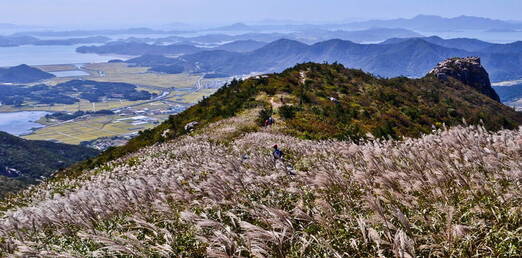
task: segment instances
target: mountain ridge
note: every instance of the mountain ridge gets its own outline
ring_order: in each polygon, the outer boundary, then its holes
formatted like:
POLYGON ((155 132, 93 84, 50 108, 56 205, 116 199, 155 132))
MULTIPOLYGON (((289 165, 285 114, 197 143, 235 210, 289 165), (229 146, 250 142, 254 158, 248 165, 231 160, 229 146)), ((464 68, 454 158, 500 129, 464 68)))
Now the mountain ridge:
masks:
POLYGON ((378 78, 358 70, 346 69, 341 64, 323 65, 308 63, 287 69, 281 73, 259 76, 242 81, 235 80, 198 104, 179 114, 171 117, 157 128, 143 132, 126 146, 113 149, 84 164, 88 166, 99 164, 132 152, 149 145, 186 134, 185 125, 196 121, 202 126, 230 117, 248 107, 268 105, 258 101, 256 96, 267 94, 271 96, 282 94, 285 103, 302 107, 295 109, 289 107, 290 118, 288 132, 295 136, 313 139, 325 139, 329 138, 346 139, 365 138, 365 134, 370 133, 378 137, 418 137, 424 133, 430 133, 432 126, 445 124, 449 126, 461 124, 464 118, 470 124, 484 124, 488 129, 513 128, 522 123, 522 114, 499 103, 472 87, 452 78, 442 81, 431 75, 418 79, 410 79, 403 77, 388 79, 378 78), (303 90, 301 82, 303 78, 301 72, 311 71, 305 78, 307 92, 303 90), (336 98, 343 105, 337 105, 328 98, 336 98), (380 111, 385 107, 390 109, 386 112, 380 111))
MULTIPOLYGON (((460 38, 444 39, 438 36, 431 36, 429 37, 420 37, 418 38, 429 42, 435 44, 445 47, 451 48, 455 48, 464 50, 472 52, 475 51, 479 51, 496 44, 476 39, 466 38, 460 38)), ((383 44, 391 44, 403 42, 408 40, 412 38, 392 38, 380 43, 383 44)))
POLYGON ((271 72, 280 72, 286 68, 302 62, 338 62, 352 68, 361 69, 379 76, 388 77, 404 76, 413 77, 422 77, 431 69, 433 63, 437 63, 451 57, 460 57, 477 56, 481 57, 484 66, 489 71, 492 81, 503 81, 513 79, 517 79, 522 76, 522 52, 516 52, 518 45, 510 45, 502 44, 496 45, 496 52, 474 52, 456 48, 449 48, 432 43, 422 38, 412 38, 391 44, 361 44, 340 40, 331 40, 310 45, 301 42, 288 39, 283 39, 272 42, 254 51, 242 53, 207 51, 182 56, 171 60, 172 64, 185 66, 187 72, 203 73, 214 72, 235 75, 242 75, 254 72, 262 73, 271 72), (502 53, 499 48, 512 52, 508 53, 502 53))
POLYGON ((0 203, 0 250, 8 255, 87 256, 169 256, 194 257, 217 256, 273 256, 290 257, 317 256, 340 257, 347 254, 363 257, 380 256, 494 256, 504 254, 519 256, 519 200, 513 197, 519 192, 516 170, 522 157, 522 130, 505 130, 500 127, 517 128, 522 122, 522 115, 453 78, 442 80, 431 75, 418 79, 398 78, 384 79, 338 65, 305 63, 288 69, 279 74, 262 75, 242 81, 235 80, 207 98, 152 130, 145 131, 122 148, 114 148, 80 166, 58 173, 54 178, 0 203), (262 126, 269 115, 275 117, 275 124, 262 126), (283 151, 283 159, 271 155, 274 149, 283 151))
POLYGON ((467 30, 478 29, 482 30, 503 29, 522 29, 522 23, 514 23, 501 20, 472 16, 461 16, 449 18, 433 15, 418 15, 412 18, 405 18, 386 20, 373 20, 346 24, 345 26, 358 28, 379 27, 399 27, 416 30, 433 31, 440 31, 442 27, 445 31, 461 30, 467 30))

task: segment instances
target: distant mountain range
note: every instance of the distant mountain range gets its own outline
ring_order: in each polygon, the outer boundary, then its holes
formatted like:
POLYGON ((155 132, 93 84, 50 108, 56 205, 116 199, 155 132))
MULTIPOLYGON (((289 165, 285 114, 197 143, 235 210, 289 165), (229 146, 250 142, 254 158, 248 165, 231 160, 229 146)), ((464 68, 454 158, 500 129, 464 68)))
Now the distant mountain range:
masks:
POLYGON ((0 47, 13 47, 25 45, 68 45, 83 44, 100 43, 104 43, 110 41, 110 38, 101 36, 97 36, 81 38, 61 39, 49 39, 43 40, 30 36, 24 36, 22 35, 18 36, 0 36, 0 47))
MULTIPOLYGON (((430 37, 418 37, 415 39, 421 39, 434 44, 448 48, 455 48, 468 51, 479 51, 496 45, 503 46, 502 44, 496 44, 483 41, 475 39, 465 38, 444 39, 440 37, 436 36, 432 36, 430 37)), ((413 38, 391 38, 381 43, 384 44, 395 44, 407 41, 413 38)))
POLYGON ((41 31, 30 31, 20 32, 13 35, 18 36, 22 35, 27 36, 27 35, 41 37, 78 37, 85 36, 108 35, 125 35, 140 34, 144 35, 149 34, 165 34, 165 35, 182 33, 186 31, 170 30, 156 30, 148 28, 129 28, 127 29, 116 29, 94 30, 80 30, 58 31, 49 30, 41 31))
POLYGON ((77 48, 76 52, 83 53, 110 54, 131 55, 175 55, 190 54, 210 50, 224 50, 232 52, 249 52, 266 45, 266 43, 253 40, 240 40, 213 47, 199 47, 192 44, 182 44, 158 45, 139 42, 122 42, 118 41, 109 43, 101 46, 84 46, 77 48))
POLYGON ((211 29, 208 31, 251 31, 260 29, 261 26, 250 26, 243 23, 235 23, 233 24, 224 26, 211 29))
POLYGON ((27 83, 36 82, 41 80, 48 79, 55 77, 55 75, 48 73, 36 68, 25 65, 20 65, 15 67, 5 68, 0 68, 0 83, 27 83))
POLYGON ((237 23, 225 26, 217 27, 206 31, 237 32, 258 32, 265 31, 280 32, 318 30, 351 30, 380 28, 400 28, 424 32, 450 31, 467 30, 477 30, 491 32, 512 32, 522 30, 522 23, 518 22, 500 20, 471 16, 462 16, 449 18, 433 15, 419 15, 412 18, 405 18, 381 20, 372 20, 344 23, 316 24, 253 24, 237 23))
POLYGON ((290 34, 290 37, 285 38, 298 40, 307 43, 315 43, 332 39, 338 39, 347 40, 359 43, 378 43, 390 38, 404 38, 421 37, 421 34, 411 30, 400 28, 392 28, 377 27, 361 30, 309 30, 290 34))
MULTIPOLYGON (((237 23, 225 26, 210 28, 201 28, 201 26, 192 26, 185 24, 174 24, 163 26, 164 30, 147 28, 110 29, 102 30, 77 30, 63 31, 39 30, 20 32, 15 35, 20 36, 65 37, 74 37, 100 35, 126 35, 139 34, 144 35, 149 34, 178 35, 189 32, 203 32, 207 33, 218 32, 231 33, 229 32, 258 33, 262 32, 281 33, 300 33, 312 31, 327 31, 342 30, 347 31, 366 30, 378 28, 411 30, 421 32, 443 32, 465 30, 473 30, 489 32, 516 32, 522 30, 522 22, 507 21, 480 17, 468 16, 462 16, 450 18, 432 15, 419 15, 412 18, 406 18, 382 20, 372 20, 356 22, 342 23, 318 24, 299 24, 288 22, 288 24, 281 23, 273 24, 253 24, 237 23)), ((19 26, 11 24, 0 24, 0 29, 22 29, 27 30, 34 29, 34 27, 24 26, 19 26)), ((328 40, 322 37, 321 41, 328 40)), ((359 41, 354 39, 348 39, 346 40, 359 41)), ((271 41, 276 40, 272 37, 271 41)))
POLYGON ((522 29, 522 23, 518 23, 472 16, 461 16, 452 18, 448 18, 432 15, 419 15, 410 19, 373 20, 349 23, 344 25, 345 27, 354 29, 359 28, 359 29, 376 27, 395 28, 402 28, 420 31, 429 31, 433 32, 438 31, 478 30, 486 31, 487 30, 518 30, 522 29))
POLYGON ((170 55, 190 54, 210 49, 217 50, 224 50, 234 52, 248 52, 259 48, 270 42, 283 38, 296 40, 307 43, 314 43, 334 38, 348 40, 356 42, 379 42, 391 38, 399 38, 422 37, 419 33, 404 29, 376 28, 365 30, 351 31, 335 30, 337 31, 322 30, 315 30, 287 33, 249 33, 236 35, 220 34, 210 34, 193 37, 189 37, 171 36, 163 38, 139 38, 133 37, 123 40, 113 41, 101 46, 82 46, 76 50, 81 53, 113 54, 132 55, 157 54, 170 55))
POLYGON ((4 195, 5 193, 20 189, 30 184, 35 184, 43 177, 49 177, 55 170, 69 166, 76 162, 98 155, 98 151, 83 147, 71 145, 61 144, 45 141, 31 141, 16 137, 0 131, 0 196, 4 195))
POLYGON ((505 103, 513 102, 522 99, 522 84, 517 84, 519 85, 507 86, 497 86, 493 87, 500 97, 502 102, 505 103))
POLYGON ((248 52, 253 51, 262 47, 266 45, 266 42, 262 42, 253 40, 240 40, 236 41, 217 46, 213 49, 219 50, 223 50, 233 52, 248 52))
POLYGON ((225 26, 217 27, 207 31, 221 31, 225 32, 230 31, 252 32, 257 31, 302 31, 320 29, 343 29, 348 30, 365 29, 369 29, 378 27, 383 28, 400 28, 418 31, 429 31, 427 32, 443 31, 476 30, 496 32, 516 31, 522 29, 522 23, 471 16, 462 16, 449 18, 433 15, 419 15, 412 18, 405 18, 381 20, 371 20, 339 24, 293 24, 249 25, 242 23, 237 23, 225 26))
POLYGON ((102 46, 83 46, 76 49, 77 52, 82 53, 110 54, 129 55, 143 55, 147 54, 158 55, 172 55, 189 54, 198 52, 204 50, 203 48, 196 47, 192 45, 181 44, 161 45, 153 45, 145 43, 129 42, 111 42, 102 46))
MULTIPOLYGON (((433 64, 451 57, 479 56, 490 74, 493 81, 501 81, 522 78, 522 48, 519 42, 508 44, 495 44, 469 39, 456 39, 446 40, 435 37, 425 38, 395 39, 379 44, 358 44, 353 42, 341 40, 331 40, 309 45, 293 40, 283 39, 275 41, 259 49, 245 53, 241 53, 218 50, 213 50, 184 55, 178 58, 167 59, 154 56, 154 59, 161 59, 161 64, 170 64, 183 65, 188 72, 212 72, 237 75, 255 72, 279 72, 298 63, 309 62, 318 62, 341 63, 348 67, 361 69, 383 77, 394 77, 398 76, 419 77, 429 71, 433 64)), ((139 65, 147 65, 156 64, 150 58, 144 57, 127 61, 139 65)))

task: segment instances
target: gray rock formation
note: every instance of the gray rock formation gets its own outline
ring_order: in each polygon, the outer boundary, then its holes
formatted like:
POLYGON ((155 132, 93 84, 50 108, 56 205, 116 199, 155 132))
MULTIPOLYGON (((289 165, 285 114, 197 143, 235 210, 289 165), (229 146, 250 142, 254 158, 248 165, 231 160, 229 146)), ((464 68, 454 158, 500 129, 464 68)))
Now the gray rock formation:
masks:
POLYGON ((184 128, 186 132, 190 132, 189 133, 196 129, 196 128, 199 123, 195 121, 193 122, 189 122, 191 123, 186 124, 184 128))
POLYGON ((465 58, 451 58, 439 63, 436 67, 429 72, 428 75, 433 75, 442 80, 447 80, 449 76, 458 80, 497 101, 500 102, 500 98, 491 86, 491 84, 488 73, 481 64, 481 61, 479 57, 469 57, 465 58))

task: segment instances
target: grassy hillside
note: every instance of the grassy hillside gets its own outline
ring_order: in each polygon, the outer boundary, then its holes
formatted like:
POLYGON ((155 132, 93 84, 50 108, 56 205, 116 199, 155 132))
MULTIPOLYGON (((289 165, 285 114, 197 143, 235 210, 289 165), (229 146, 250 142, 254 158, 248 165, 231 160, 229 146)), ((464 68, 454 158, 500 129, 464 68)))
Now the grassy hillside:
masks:
POLYGON ((274 74, 246 80, 233 82, 184 112, 172 117, 155 129, 145 131, 125 146, 109 150, 96 158, 84 163, 73 171, 96 166, 135 151, 140 148, 180 136, 186 133, 184 127, 188 123, 196 121, 202 126, 233 116, 243 110, 256 107, 264 108, 268 112, 281 113, 289 126, 284 131, 291 135, 306 139, 323 139, 358 140, 367 138, 368 133, 379 138, 419 137, 423 134, 430 133, 433 127, 440 128, 444 125, 451 126, 462 124, 464 120, 469 124, 483 123, 488 130, 497 130, 503 128, 513 129, 522 123, 522 114, 494 101, 457 81, 453 80, 444 83, 434 78, 412 79, 403 78, 387 79, 376 78, 359 70, 346 69, 341 65, 314 64, 310 63, 296 66, 280 74, 274 74), (338 102, 330 101, 330 97, 336 98, 338 102))
POLYGON ((480 127, 458 127, 448 130, 440 130, 418 139, 361 143, 304 140, 282 134, 284 123, 268 128, 258 128, 250 133, 244 128, 256 128, 257 110, 253 109, 203 128, 191 135, 146 148, 93 170, 85 170, 79 178, 48 181, 5 202, 0 225, 0 249, 5 254, 58 256, 122 256, 137 257, 170 256, 198 257, 209 256, 331 257, 352 256, 363 257, 384 255, 388 257, 447 256, 521 256, 522 240, 517 232, 522 228, 520 182, 522 131, 500 131, 492 134, 480 127), (270 147, 278 143, 286 154, 286 162, 273 162, 270 147), (294 170, 295 176, 287 176, 286 169, 294 170))
POLYGON ((35 184, 44 177, 48 177, 56 170, 65 168, 76 162, 90 158, 98 154, 96 150, 85 148, 84 147, 41 141, 31 141, 22 139, 0 131, 0 198, 7 193, 19 190, 31 184, 35 184))
POLYGON ((522 123, 520 114, 454 80, 443 83, 434 78, 385 80, 337 65, 302 64, 282 73, 234 82, 181 114, 174 116, 155 129, 146 131, 123 147, 111 149, 95 159, 69 169, 52 179, 0 202, 0 252, 5 255, 26 256, 36 255, 57 256, 203 257, 207 256, 290 257, 395 256, 399 257, 432 256, 522 256, 522 239, 517 232, 522 228, 521 194, 519 190, 522 153, 522 130, 497 130, 502 127, 515 128, 522 123), (277 143, 285 154, 283 160, 273 160, 271 147, 277 143), (276 120, 275 126, 259 126, 271 111, 276 120), (185 124, 196 121, 200 122, 191 133, 184 131, 185 124))

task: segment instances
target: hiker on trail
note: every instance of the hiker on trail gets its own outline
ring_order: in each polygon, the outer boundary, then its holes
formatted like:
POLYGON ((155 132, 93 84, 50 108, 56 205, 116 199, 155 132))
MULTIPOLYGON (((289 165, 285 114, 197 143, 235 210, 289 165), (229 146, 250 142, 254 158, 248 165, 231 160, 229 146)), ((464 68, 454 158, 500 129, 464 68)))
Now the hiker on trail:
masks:
POLYGON ((273 153, 272 153, 275 160, 282 160, 283 158, 283 153, 278 147, 278 145, 274 145, 273 147, 274 149, 273 153))
POLYGON ((284 160, 283 158, 284 154, 278 147, 278 145, 275 145, 273 146, 274 150, 272 154, 274 158, 276 166, 276 168, 278 167, 284 169, 287 174, 292 176, 297 175, 293 168, 290 164, 285 164, 284 160))
POLYGON ((275 123, 275 119, 274 121, 273 117, 269 117, 266 121, 265 119, 264 126, 266 127, 270 126, 275 123))
POLYGON ((269 120, 269 125, 271 125, 275 123, 275 119, 273 117, 269 117, 268 122, 269 120))

